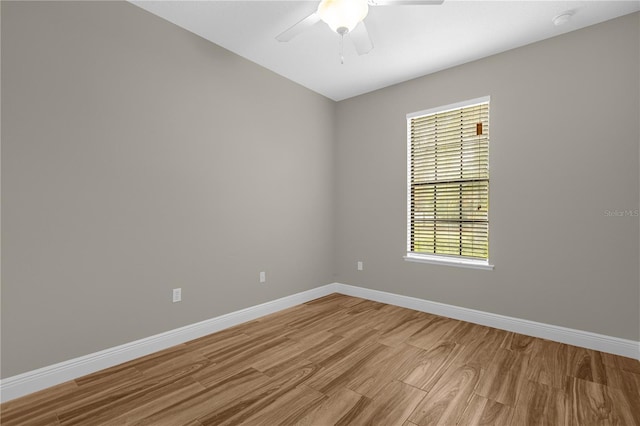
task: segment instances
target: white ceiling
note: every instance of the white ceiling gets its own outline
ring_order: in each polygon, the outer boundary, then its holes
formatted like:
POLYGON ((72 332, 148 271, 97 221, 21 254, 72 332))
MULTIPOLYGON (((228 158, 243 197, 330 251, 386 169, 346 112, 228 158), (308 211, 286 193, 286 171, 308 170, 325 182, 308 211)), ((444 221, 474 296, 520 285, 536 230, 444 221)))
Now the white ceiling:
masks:
POLYGON ((437 6, 371 6, 365 21, 375 48, 369 54, 358 56, 350 42, 345 37, 344 50, 344 65, 339 62, 340 37, 322 21, 287 43, 277 42, 276 36, 316 10, 319 1, 218 1, 131 1, 136 5, 333 100, 341 100, 424 75, 588 26, 640 10, 640 0, 610 1, 558 1, 552 0, 470 1, 448 0, 437 6), (551 19, 566 11, 573 11, 572 19, 564 25, 555 26, 551 19))

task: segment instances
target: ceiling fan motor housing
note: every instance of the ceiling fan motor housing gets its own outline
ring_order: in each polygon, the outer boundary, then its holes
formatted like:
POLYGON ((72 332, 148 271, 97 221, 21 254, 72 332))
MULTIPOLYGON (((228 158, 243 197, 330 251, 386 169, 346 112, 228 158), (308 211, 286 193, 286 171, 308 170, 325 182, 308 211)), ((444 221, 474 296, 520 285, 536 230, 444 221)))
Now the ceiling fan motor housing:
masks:
POLYGON ((339 34, 343 35, 353 30, 357 24, 365 18, 368 12, 368 4, 367 0, 322 0, 319 5, 317 11, 318 16, 334 31, 339 34))

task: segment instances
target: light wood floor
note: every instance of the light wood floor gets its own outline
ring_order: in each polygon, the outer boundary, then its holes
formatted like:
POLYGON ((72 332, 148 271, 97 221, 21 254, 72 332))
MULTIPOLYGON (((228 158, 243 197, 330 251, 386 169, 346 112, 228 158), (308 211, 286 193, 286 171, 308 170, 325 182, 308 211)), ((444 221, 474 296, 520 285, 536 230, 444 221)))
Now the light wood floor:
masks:
POLYGON ((431 425, 640 425, 640 361, 525 336, 357 298, 334 294, 266 317, 3 404, 1 408, 1 425, 187 425, 191 426, 245 424, 252 425, 431 425))

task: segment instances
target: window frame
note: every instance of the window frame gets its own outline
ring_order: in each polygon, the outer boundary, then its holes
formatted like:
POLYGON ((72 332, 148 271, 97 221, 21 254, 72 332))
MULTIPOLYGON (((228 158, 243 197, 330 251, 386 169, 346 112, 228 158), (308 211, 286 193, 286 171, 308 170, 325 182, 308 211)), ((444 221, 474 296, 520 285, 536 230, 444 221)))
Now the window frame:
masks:
MULTIPOLYGON (((412 182, 411 177, 412 165, 412 149, 411 126, 411 120, 415 118, 438 113, 444 113, 453 110, 474 106, 479 104, 488 103, 491 109, 491 100, 489 95, 481 97, 406 114, 407 136, 407 181, 406 198, 407 206, 406 229, 407 234, 405 261, 452 266, 458 267, 489 270, 493 270, 494 265, 489 263, 489 258, 485 259, 477 259, 461 256, 438 254, 424 254, 411 252, 411 194, 412 182)), ((490 209, 487 213, 487 220, 489 225, 490 209)), ((490 243, 487 237, 487 245, 490 243)), ((491 139, 489 135, 489 144, 491 139)))

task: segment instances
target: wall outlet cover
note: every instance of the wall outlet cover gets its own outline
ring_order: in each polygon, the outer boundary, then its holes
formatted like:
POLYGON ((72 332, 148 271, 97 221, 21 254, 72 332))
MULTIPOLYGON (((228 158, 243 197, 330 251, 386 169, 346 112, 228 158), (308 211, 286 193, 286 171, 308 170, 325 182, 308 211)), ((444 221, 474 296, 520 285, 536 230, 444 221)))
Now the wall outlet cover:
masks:
POLYGON ((173 291, 172 295, 173 297, 173 302, 180 302, 181 300, 181 288, 174 288, 173 291))

